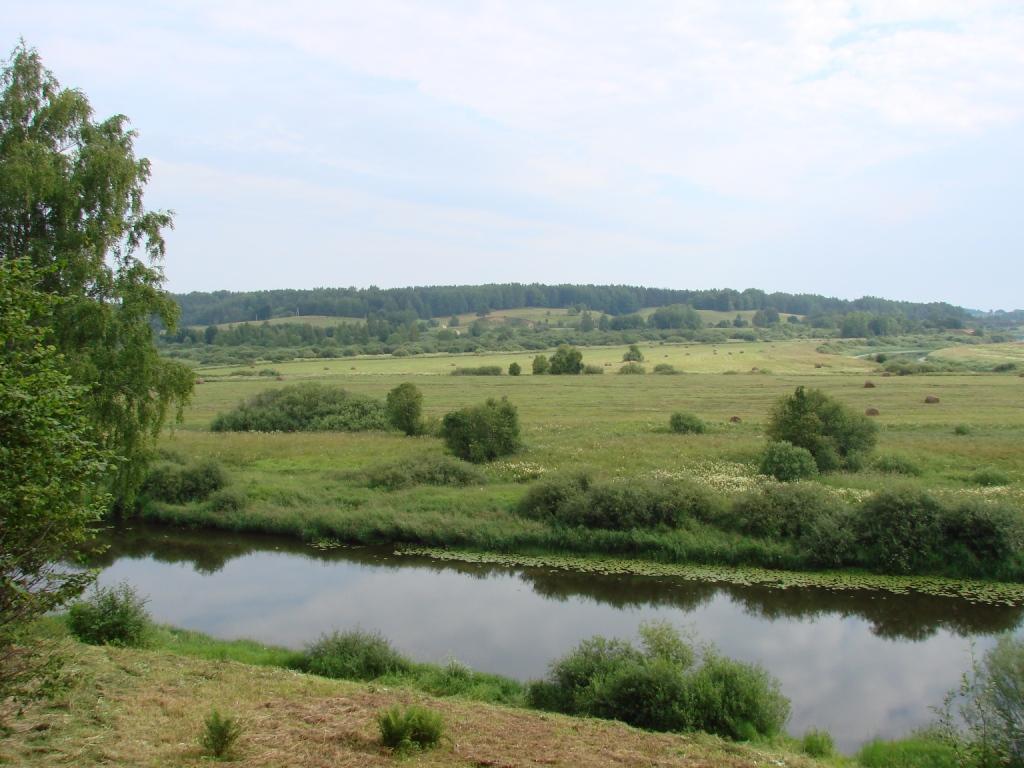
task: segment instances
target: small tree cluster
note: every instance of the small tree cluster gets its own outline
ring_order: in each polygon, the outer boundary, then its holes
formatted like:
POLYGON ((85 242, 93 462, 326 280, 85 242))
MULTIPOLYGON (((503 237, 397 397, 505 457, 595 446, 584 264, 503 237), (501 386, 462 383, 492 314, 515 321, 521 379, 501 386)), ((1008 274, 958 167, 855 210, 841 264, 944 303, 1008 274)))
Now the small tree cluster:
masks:
POLYGON ((462 459, 476 463, 486 462, 502 456, 514 453, 521 447, 518 414, 516 408, 505 398, 498 400, 491 398, 481 405, 463 408, 449 413, 445 416, 442 425, 442 436, 449 450, 462 459))
POLYGON ((422 431, 422 394, 414 384, 406 382, 397 386, 387 393, 385 407, 388 420, 392 426, 410 436, 418 434, 422 431))
POLYGON ((877 428, 871 420, 841 404, 821 391, 800 386, 793 394, 780 400, 775 406, 770 416, 767 433, 771 441, 784 441, 809 451, 813 456, 818 469, 823 472, 854 466, 860 457, 867 453, 874 447, 877 437, 877 428))

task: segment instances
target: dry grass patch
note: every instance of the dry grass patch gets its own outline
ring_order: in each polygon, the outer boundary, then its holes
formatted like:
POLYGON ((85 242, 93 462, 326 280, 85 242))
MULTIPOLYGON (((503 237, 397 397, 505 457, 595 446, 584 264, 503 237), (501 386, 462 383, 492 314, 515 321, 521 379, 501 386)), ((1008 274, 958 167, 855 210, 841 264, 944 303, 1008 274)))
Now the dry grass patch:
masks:
POLYGON ((403 763, 418 766, 615 766, 619 768, 659 766, 719 766, 737 768, 784 760, 787 766, 814 766, 814 761, 787 753, 766 752, 702 735, 652 734, 615 723, 516 710, 451 699, 438 700, 405 690, 327 680, 277 669, 248 666, 232 662, 212 662, 159 652, 86 647, 68 642, 76 684, 64 700, 53 706, 31 708, 13 721, 14 733, 0 741, 0 763, 24 766, 210 766, 198 742, 204 718, 213 706, 237 717, 245 729, 227 766, 330 768, 393 765, 397 758, 380 745, 376 714, 393 705, 423 704, 444 714, 448 734, 438 749, 402 758, 403 763))

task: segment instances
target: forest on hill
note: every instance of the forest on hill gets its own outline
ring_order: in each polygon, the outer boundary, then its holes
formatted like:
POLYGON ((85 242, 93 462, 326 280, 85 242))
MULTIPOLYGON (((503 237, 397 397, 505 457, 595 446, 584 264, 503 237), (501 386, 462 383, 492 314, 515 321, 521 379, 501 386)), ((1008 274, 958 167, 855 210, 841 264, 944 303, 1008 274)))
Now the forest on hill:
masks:
POLYGON ((182 309, 181 324, 190 326, 266 320, 277 317, 313 315, 362 318, 375 313, 409 313, 422 320, 461 314, 525 308, 579 308, 615 316, 635 313, 644 308, 677 305, 724 312, 768 309, 818 320, 856 312, 900 317, 938 328, 961 328, 971 317, 969 310, 943 302, 921 303, 870 297, 849 300, 813 294, 769 293, 756 289, 737 290, 729 289, 689 290, 637 286, 565 284, 556 285, 508 283, 501 284, 391 288, 340 288, 288 289, 242 292, 223 291, 177 294, 173 296, 182 309))

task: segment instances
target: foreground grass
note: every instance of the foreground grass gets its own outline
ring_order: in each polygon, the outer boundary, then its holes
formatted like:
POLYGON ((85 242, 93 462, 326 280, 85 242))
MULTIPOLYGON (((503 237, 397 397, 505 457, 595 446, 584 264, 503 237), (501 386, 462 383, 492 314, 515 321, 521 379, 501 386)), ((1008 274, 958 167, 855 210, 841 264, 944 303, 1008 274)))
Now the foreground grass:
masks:
POLYGON ((189 633, 177 633, 175 653, 163 649, 167 636, 145 651, 87 646, 65 640, 73 686, 63 698, 50 704, 30 706, 22 715, 7 718, 13 731, 0 741, 0 763, 22 766, 194 766, 210 764, 198 744, 204 718, 214 708, 239 718, 244 729, 231 764, 246 766, 370 766, 394 764, 396 758, 380 745, 375 715, 393 705, 420 704, 442 713, 448 733, 439 749, 402 758, 404 763, 420 766, 722 766, 732 768, 769 764, 810 767, 820 763, 781 748, 735 745, 710 736, 648 733, 613 722, 544 714, 453 698, 437 699, 406 688, 393 688, 379 681, 369 684, 332 681, 269 666, 255 666, 234 661, 235 655, 269 664, 275 651, 246 643, 221 643, 189 633), (222 653, 222 660, 202 658, 212 653, 222 653))

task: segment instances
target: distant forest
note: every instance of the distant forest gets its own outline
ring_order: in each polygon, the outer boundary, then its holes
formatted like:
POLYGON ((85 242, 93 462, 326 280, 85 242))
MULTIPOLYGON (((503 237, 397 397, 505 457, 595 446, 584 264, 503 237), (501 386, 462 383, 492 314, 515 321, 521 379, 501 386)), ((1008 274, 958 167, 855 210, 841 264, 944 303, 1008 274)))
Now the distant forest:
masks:
POLYGON ((728 312, 767 309, 814 318, 836 317, 856 312, 899 317, 938 328, 960 328, 973 316, 968 310, 945 303, 917 303, 870 297, 848 300, 812 294, 768 293, 755 289, 679 290, 620 285, 552 285, 511 283, 473 286, 429 286, 385 289, 375 288, 319 288, 304 290, 277 290, 246 292, 195 292, 173 296, 182 308, 181 324, 189 326, 265 320, 277 317, 312 315, 363 318, 373 314, 410 313, 421 319, 531 307, 585 309, 614 316, 628 315, 644 308, 677 305, 728 312))

